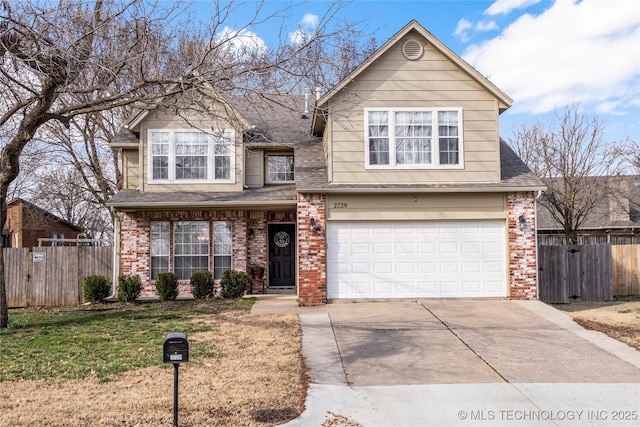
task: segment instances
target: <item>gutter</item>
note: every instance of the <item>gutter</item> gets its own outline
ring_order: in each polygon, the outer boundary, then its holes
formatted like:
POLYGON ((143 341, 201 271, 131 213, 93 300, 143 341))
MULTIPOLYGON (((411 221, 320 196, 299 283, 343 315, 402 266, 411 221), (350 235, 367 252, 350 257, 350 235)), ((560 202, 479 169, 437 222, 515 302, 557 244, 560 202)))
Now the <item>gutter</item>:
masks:
POLYGON ((458 193, 479 192, 484 193, 507 192, 514 192, 543 191, 547 188, 544 186, 517 186, 509 187, 491 185, 493 186, 471 187, 410 187, 395 188, 391 187, 377 188, 333 188, 329 187, 317 188, 297 188, 297 193, 323 193, 327 194, 350 193, 368 193, 366 194, 380 193, 458 193))
POLYGON ((296 206, 297 200, 289 200, 287 201, 212 201, 190 202, 179 201, 169 202, 132 202, 114 203, 108 204, 111 208, 126 209, 155 208, 155 209, 168 208, 182 208, 180 209, 199 207, 205 207, 209 208, 216 207, 227 208, 232 207, 247 208, 256 207, 254 208, 275 207, 287 207, 296 206))

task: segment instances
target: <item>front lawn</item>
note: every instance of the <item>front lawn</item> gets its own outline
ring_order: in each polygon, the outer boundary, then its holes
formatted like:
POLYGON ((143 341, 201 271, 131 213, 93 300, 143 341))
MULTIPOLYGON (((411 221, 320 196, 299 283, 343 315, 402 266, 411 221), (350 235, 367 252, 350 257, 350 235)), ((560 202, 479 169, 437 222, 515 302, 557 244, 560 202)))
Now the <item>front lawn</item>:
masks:
MULTIPOLYGON (((181 302, 101 305, 91 307, 45 310, 15 310, 11 312, 9 328, 0 330, 3 360, 0 370, 0 381, 44 379, 78 379, 95 376, 101 381, 106 381, 116 374, 138 368, 162 364, 162 344, 166 334, 177 330, 190 334, 215 330, 214 316, 221 308, 221 303, 181 302)), ((195 362, 214 355, 213 347, 202 342, 194 342, 192 348, 195 362)))
POLYGON ((277 425, 296 417, 303 409, 306 386, 303 363, 300 356, 301 334, 297 316, 285 315, 250 316, 252 300, 227 301, 209 300, 138 304, 113 304, 50 310, 11 310, 9 328, 0 331, 0 344, 4 351, 0 368, 0 425, 101 426, 171 426, 173 418, 173 370, 171 365, 162 363, 162 345, 166 333, 178 331, 187 333, 190 345, 190 361, 180 366, 180 426, 187 426, 262 426, 277 425))

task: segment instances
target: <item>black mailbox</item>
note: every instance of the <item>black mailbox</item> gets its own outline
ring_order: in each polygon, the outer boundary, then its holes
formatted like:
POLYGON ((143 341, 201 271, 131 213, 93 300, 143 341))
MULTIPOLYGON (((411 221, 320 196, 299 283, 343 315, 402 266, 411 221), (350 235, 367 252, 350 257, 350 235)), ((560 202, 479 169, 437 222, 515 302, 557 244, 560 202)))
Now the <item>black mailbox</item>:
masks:
POLYGON ((163 347, 163 355, 164 363, 169 363, 176 364, 188 362, 189 358, 189 345, 187 337, 185 333, 178 332, 174 332, 166 335, 163 347))

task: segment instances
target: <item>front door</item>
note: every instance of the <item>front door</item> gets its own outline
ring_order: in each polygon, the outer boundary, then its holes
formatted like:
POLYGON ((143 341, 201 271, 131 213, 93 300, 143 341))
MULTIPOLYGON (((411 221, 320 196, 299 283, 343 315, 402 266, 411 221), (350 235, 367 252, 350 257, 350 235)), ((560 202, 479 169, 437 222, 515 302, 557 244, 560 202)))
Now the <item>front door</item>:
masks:
POLYGON ((295 224, 270 224, 268 229, 269 231, 269 266, 268 270, 269 276, 269 288, 291 288, 295 287, 295 249, 296 247, 295 224))

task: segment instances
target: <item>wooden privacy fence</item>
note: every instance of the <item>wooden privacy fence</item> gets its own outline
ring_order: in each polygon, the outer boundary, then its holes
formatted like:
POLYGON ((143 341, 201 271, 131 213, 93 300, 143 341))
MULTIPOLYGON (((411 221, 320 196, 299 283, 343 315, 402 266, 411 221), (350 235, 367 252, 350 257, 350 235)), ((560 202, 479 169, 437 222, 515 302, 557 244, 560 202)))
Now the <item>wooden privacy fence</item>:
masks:
POLYGON ((610 244, 594 244, 573 246, 564 245, 550 246, 539 246, 539 295, 541 300, 548 303, 566 303, 573 299, 580 301, 603 301, 613 299, 612 251, 610 244))
POLYGON ((640 270, 639 266, 640 258, 640 245, 613 245, 611 248, 613 271, 613 292, 615 296, 640 295, 640 270))
POLYGON ((83 281, 85 276, 92 275, 103 275, 111 279, 113 263, 113 247, 104 247, 76 246, 78 247, 47 247, 3 249, 5 269, 5 281, 7 288, 8 307, 53 306, 75 305, 83 302, 83 281))

